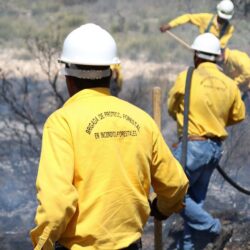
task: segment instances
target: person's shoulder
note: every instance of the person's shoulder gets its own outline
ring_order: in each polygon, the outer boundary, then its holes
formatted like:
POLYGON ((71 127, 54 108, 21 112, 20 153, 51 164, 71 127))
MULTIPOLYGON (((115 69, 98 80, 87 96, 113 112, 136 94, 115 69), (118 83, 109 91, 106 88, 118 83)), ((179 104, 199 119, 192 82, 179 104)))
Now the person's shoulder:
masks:
POLYGON ((127 101, 122 99, 116 98, 117 104, 118 107, 119 105, 119 109, 124 110, 124 114, 129 113, 127 114, 132 114, 132 116, 137 118, 137 119, 146 121, 150 122, 153 121, 153 118, 145 111, 139 107, 127 101))
POLYGON ((194 13, 188 13, 186 14, 193 15, 202 15, 200 16, 205 15, 213 16, 213 14, 211 13, 201 12, 198 12, 194 13))
POLYGON ((235 49, 231 50, 229 52, 229 57, 234 57, 240 59, 244 59, 242 58, 246 59, 249 59, 250 61, 249 55, 245 52, 235 49))
POLYGON ((210 78, 216 78, 221 81, 221 80, 226 81, 232 81, 232 79, 227 76, 223 71, 223 68, 222 68, 218 65, 214 63, 206 62, 201 64, 200 64, 196 70, 194 71, 198 74, 196 75, 202 79, 209 77, 210 78))
POLYGON ((61 108, 60 108, 56 110, 48 116, 47 121, 46 119, 45 125, 46 127, 50 127, 61 123, 64 121, 65 121, 65 116, 63 111, 63 107, 61 108))
POLYGON ((182 92, 183 91, 184 91, 186 79, 187 75, 188 69, 186 69, 182 71, 178 74, 172 87, 172 89, 176 89, 175 90, 177 89, 182 92))
POLYGON ((202 15, 212 17, 216 15, 217 14, 211 13, 203 12, 205 13, 199 13, 202 15))
POLYGON ((181 80, 186 78, 187 74, 189 68, 186 69, 180 72, 177 76, 177 80, 181 80))
POLYGON ((193 15, 198 15, 205 18, 211 18, 216 14, 210 13, 203 12, 205 13, 201 12, 203 13, 197 13, 193 15))
POLYGON ((113 98, 115 98, 117 103, 122 107, 125 109, 129 110, 133 110, 133 112, 137 112, 142 114, 145 115, 149 115, 144 110, 132 103, 126 100, 116 97, 113 98))
POLYGON ((218 72, 217 70, 216 76, 220 78, 219 79, 223 81, 224 83, 225 84, 230 87, 233 88, 235 87, 238 88, 236 82, 230 77, 223 72, 223 69, 222 69, 218 67, 218 72))

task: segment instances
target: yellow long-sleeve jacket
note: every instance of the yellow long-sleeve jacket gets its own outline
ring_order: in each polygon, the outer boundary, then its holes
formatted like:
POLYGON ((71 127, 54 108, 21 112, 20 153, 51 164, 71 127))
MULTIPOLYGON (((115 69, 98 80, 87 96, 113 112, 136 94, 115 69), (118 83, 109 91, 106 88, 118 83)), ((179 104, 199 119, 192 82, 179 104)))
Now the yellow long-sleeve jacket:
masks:
POLYGON ((233 34, 234 30, 234 28, 229 22, 227 26, 221 26, 217 21, 217 15, 216 15, 209 13, 201 13, 199 14, 185 14, 178 17, 170 21, 169 24, 172 28, 188 23, 190 23, 198 27, 200 33, 210 32, 220 39, 221 47, 224 48, 228 43, 233 34))
POLYGON ((141 237, 143 228, 148 218, 150 210, 148 199, 151 183, 158 197, 158 208, 164 215, 168 215, 183 208, 182 201, 187 189, 188 181, 180 165, 172 155, 154 121, 143 111, 129 103, 112 96, 106 88, 94 88, 80 91, 69 99, 62 108, 53 113, 48 119, 44 127, 41 156, 36 184, 37 188, 39 205, 37 209, 35 220, 37 226, 31 231, 31 237, 35 250, 52 250, 54 241, 58 241, 64 246, 71 250, 120 249, 129 245, 141 237))
POLYGON ((237 83, 239 87, 245 90, 250 88, 250 60, 249 56, 245 53, 241 51, 237 50, 231 50, 227 48, 225 51, 225 58, 223 66, 223 69, 226 75, 227 75, 231 78, 237 83))
POLYGON ((119 88, 121 89, 123 84, 123 80, 122 69, 121 64, 113 64, 115 65, 111 65, 110 67, 112 71, 112 76, 116 82, 119 88))
MULTIPOLYGON (((217 65, 209 62, 203 62, 193 72, 190 96, 189 124, 188 129, 189 135, 194 135, 212 137, 218 137, 224 140, 228 135, 225 127, 242 121, 245 117, 245 107, 244 103, 241 99, 240 91, 234 81, 221 72, 217 67, 217 65)), ((168 109, 169 113, 177 122, 179 136, 182 135, 183 124, 184 102, 185 84, 187 71, 183 71, 178 77, 175 83, 169 92, 168 101, 168 109)))

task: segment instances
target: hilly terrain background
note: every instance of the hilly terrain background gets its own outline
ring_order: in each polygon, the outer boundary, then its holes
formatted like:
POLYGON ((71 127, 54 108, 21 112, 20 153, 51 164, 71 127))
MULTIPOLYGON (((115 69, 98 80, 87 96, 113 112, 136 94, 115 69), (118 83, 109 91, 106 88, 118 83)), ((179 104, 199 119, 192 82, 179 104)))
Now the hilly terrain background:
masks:
MULTIPOLYGON (((162 132, 169 146, 177 140, 175 122, 167 115, 166 104, 167 94, 178 74, 192 64, 193 55, 174 40, 166 34, 160 33, 159 26, 173 18, 184 13, 215 12, 218 1, 212 0, 150 0, 129 0, 125 1, 117 0, 58 0, 54 1, 46 0, 0 0, 0 160, 0 249, 7 250, 32 249, 28 234, 29 230, 34 226, 34 215, 37 204, 35 194, 35 181, 40 151, 43 124, 50 113, 62 105, 68 97, 65 86, 64 79, 58 73, 60 66, 56 63, 66 34, 82 24, 91 22, 98 24, 109 31, 117 41, 119 55, 121 59, 124 82, 122 90, 118 97, 133 103, 152 115, 152 88, 159 85, 162 90, 162 132)), ((250 225, 250 206, 249 197, 237 191, 224 181, 219 174, 215 171, 210 187, 206 206, 215 214, 219 215, 222 220, 230 221, 235 226, 235 234, 227 245, 227 249, 250 249, 249 237, 250 225)), ((250 147, 249 115, 246 120, 238 126, 229 129, 230 135, 224 146, 225 150, 221 165, 232 178, 245 187, 250 189, 249 173, 250 147)), ((250 16, 250 1, 235 0, 235 16, 232 22, 235 26, 235 33, 229 44, 230 48, 239 49, 250 54, 250 28, 249 24, 250 16)), ((178 216, 164 227, 164 235, 170 230, 169 237, 164 239, 166 249, 172 249, 171 244, 175 239, 176 232, 182 224, 178 216)), ((171 31, 190 44, 198 33, 196 28, 188 24, 171 31)), ((153 249, 153 224, 150 219, 143 237, 144 249, 153 249)), ((249 99, 246 103, 249 113, 249 99)))

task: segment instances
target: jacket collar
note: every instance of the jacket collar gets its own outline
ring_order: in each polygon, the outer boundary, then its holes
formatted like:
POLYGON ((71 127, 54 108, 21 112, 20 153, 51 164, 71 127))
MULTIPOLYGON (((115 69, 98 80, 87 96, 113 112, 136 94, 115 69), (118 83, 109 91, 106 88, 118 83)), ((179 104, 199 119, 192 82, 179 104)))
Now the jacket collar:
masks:
POLYGON ((68 106, 67 105, 72 103, 82 98, 86 98, 94 96, 110 96, 110 90, 107 88, 103 88, 100 87, 96 88, 86 89, 79 91, 79 92, 75 94, 71 97, 65 102, 64 106, 68 106))
POLYGON ((206 62, 200 64, 198 64, 200 65, 196 68, 200 70, 201 69, 208 69, 206 68, 212 69, 216 69, 216 70, 220 69, 216 63, 206 62))

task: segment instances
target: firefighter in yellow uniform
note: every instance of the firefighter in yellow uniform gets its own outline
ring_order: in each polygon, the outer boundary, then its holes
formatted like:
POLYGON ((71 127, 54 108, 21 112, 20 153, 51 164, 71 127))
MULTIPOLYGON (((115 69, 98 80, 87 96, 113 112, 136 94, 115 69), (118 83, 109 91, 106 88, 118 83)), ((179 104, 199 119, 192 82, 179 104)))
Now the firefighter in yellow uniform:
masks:
POLYGON ((111 65, 112 76, 111 78, 110 87, 110 91, 113 96, 118 96, 118 95, 122 88, 123 83, 123 79, 122 70, 121 64, 113 64, 115 65, 111 65))
POLYGON ((249 91, 250 87, 250 59, 248 55, 244 52, 237 50, 232 50, 228 48, 226 48, 224 52, 224 58, 222 66, 225 74, 227 75, 235 81, 239 87, 243 92, 249 91))
MULTIPOLYGON (((196 38, 192 46, 194 50, 194 61, 195 69, 192 76, 190 95, 190 107, 188 117, 189 122, 188 127, 188 137, 187 162, 185 167, 185 171, 189 179, 190 185, 185 201, 186 205, 182 213, 184 220, 184 230, 183 237, 178 244, 177 249, 191 250, 196 249, 204 249, 205 245, 201 246, 196 244, 206 244, 212 238, 220 235, 221 231, 221 223, 217 218, 213 218, 203 207, 206 196, 207 190, 211 176, 222 155, 222 143, 228 135, 226 130, 226 126, 233 125, 242 121, 245 117, 245 107, 244 103, 241 99, 240 91, 234 81, 225 75, 218 67, 216 61, 221 52, 219 40, 212 33, 205 33, 196 38), (199 242, 195 241, 199 238, 199 242)), ((169 114, 177 121, 179 139, 182 137, 183 129, 184 103, 185 84, 187 75, 186 70, 179 75, 168 96, 168 108, 169 114)), ((180 160, 182 153, 182 144, 180 141, 174 152, 175 157, 180 160)), ((232 233, 232 228, 228 227, 223 230, 230 236, 232 233)), ((217 245, 215 249, 224 249, 223 245, 217 245)), ((224 244, 217 238, 219 240, 214 244, 224 244)))
POLYGON ((167 24, 165 24, 160 27, 160 32, 164 32, 171 29, 183 24, 190 23, 198 27, 200 33, 213 33, 216 37, 220 39, 221 47, 224 48, 226 47, 229 41, 232 36, 234 31, 234 27, 230 24, 229 20, 233 17, 234 7, 233 3, 229 0, 222 0, 217 6, 217 15, 209 13, 191 14, 185 14, 176 18, 172 20, 167 24))
POLYGON ((110 65, 119 63, 116 53, 116 44, 109 32, 94 24, 85 24, 71 32, 65 39, 61 56, 59 60, 65 67, 62 72, 65 76, 68 90, 70 97, 62 107, 50 115, 44 126, 41 155, 36 184, 39 203, 35 218, 36 227, 31 231, 31 237, 35 250, 53 250, 56 242, 56 249, 86 250, 103 249, 141 249, 140 240, 144 226, 150 213, 158 219, 165 219, 174 212, 180 211, 183 207, 183 199, 188 187, 188 180, 181 166, 171 153, 154 121, 148 114, 131 104, 116 97, 110 95, 109 86, 111 75, 110 65), (150 204, 148 200, 151 184, 157 196, 150 204))

